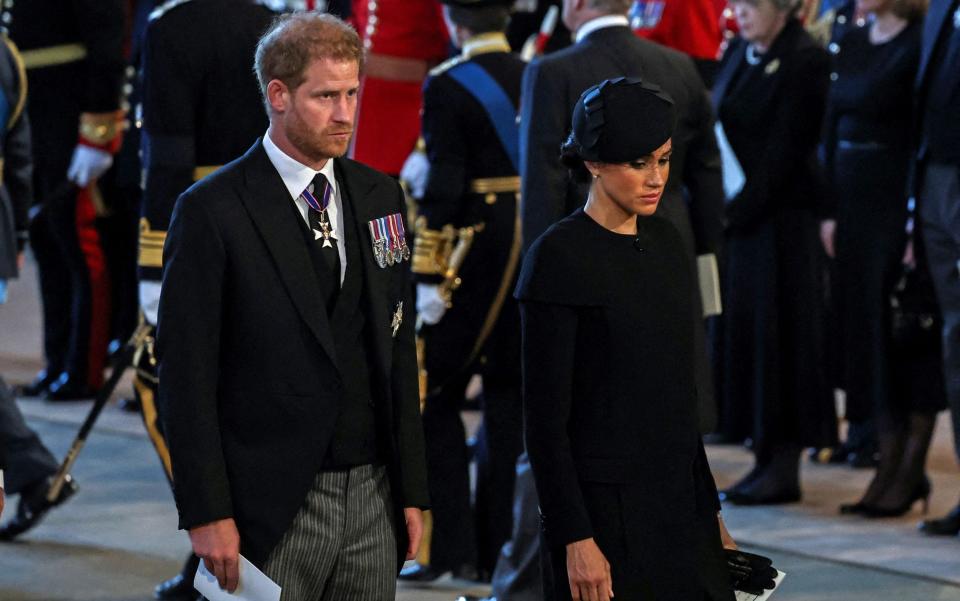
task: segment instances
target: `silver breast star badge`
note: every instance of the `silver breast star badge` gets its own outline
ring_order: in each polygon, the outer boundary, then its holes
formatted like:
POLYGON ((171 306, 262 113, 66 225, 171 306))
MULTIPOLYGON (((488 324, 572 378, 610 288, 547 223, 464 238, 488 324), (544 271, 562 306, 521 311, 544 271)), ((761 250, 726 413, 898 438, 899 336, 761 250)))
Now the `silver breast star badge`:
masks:
POLYGON ((401 325, 403 320, 403 300, 397 303, 395 312, 393 313, 391 325, 392 331, 392 336, 395 338, 401 325))

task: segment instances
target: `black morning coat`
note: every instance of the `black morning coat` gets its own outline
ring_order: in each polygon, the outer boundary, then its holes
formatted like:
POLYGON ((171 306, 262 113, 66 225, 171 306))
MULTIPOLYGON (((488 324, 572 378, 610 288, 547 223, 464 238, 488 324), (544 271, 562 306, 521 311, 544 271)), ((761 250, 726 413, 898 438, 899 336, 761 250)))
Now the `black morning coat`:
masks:
MULTIPOLYGON (((324 459, 344 394, 321 284, 315 274, 296 211, 283 204, 294 202, 259 141, 242 157, 185 191, 176 204, 164 252, 164 274, 158 324, 160 406, 171 454, 175 497, 183 529, 229 517, 235 518, 241 537, 241 552, 256 565, 262 564, 294 519, 324 459)), ((358 227, 345 235, 358 237, 362 249, 364 281, 363 307, 373 351, 371 390, 395 507, 399 570, 407 543, 402 507, 427 507, 423 433, 420 420, 414 336, 414 308, 408 261, 380 268, 375 261, 367 224, 370 220, 406 211, 401 189, 393 179, 349 159, 335 159, 336 176, 344 203, 351 203, 358 227), (399 311, 404 316, 395 333, 393 326, 399 311)))
POLYGON ((604 552, 604 541, 625 540, 631 558, 614 565, 614 594, 618 592, 617 572, 635 574, 627 580, 645 580, 648 593, 623 597, 635 601, 671 598, 702 601, 705 597, 719 601, 733 598, 722 555, 717 519, 718 497, 697 427, 697 406, 693 364, 693 324, 688 317, 693 280, 680 237, 673 225, 659 217, 639 218, 637 239, 608 231, 579 209, 541 235, 526 254, 517 289, 523 325, 523 389, 526 444, 539 495, 542 524, 549 548, 555 554, 570 542, 594 537, 604 552), (599 508, 611 494, 626 526, 613 534, 601 524, 609 521, 599 508))

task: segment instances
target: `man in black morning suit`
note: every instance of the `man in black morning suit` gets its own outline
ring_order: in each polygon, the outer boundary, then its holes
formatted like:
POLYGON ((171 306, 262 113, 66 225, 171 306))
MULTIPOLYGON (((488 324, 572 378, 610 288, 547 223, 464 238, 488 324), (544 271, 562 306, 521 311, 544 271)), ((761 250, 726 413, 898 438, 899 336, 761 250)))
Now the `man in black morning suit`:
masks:
MULTIPOLYGON (((916 135, 918 145, 911 194, 917 201, 918 225, 943 318, 943 352, 947 394, 951 413, 956 454, 960 458, 960 0, 933 0, 925 22, 921 60, 915 87, 919 119, 916 135)), ((929 534, 957 535, 960 531, 960 504, 943 518, 922 523, 921 530, 929 534)))
POLYGON ((238 551, 278 582, 290 599, 394 599, 396 569, 416 552, 422 528, 421 508, 427 505, 423 440, 419 411, 408 250, 403 239, 403 192, 394 180, 343 157, 352 134, 362 58, 362 44, 350 26, 327 14, 299 13, 282 18, 259 42, 255 65, 272 123, 266 136, 237 160, 190 188, 177 202, 164 250, 164 273, 159 312, 160 405, 171 453, 175 494, 182 528, 189 529, 194 550, 228 591, 236 588, 238 551))

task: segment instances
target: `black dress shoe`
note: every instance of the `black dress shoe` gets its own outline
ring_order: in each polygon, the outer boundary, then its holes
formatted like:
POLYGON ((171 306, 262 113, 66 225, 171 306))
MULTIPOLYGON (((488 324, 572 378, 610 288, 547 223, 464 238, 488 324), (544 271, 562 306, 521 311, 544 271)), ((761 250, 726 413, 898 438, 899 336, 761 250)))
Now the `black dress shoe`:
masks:
POLYGON ((801 494, 799 489, 787 489, 779 491, 761 493, 748 489, 743 490, 728 490, 721 498, 721 500, 736 505, 746 506, 767 505, 774 505, 794 503, 801 501, 801 494))
POLYGON ((132 413, 138 413, 142 411, 142 405, 140 400, 135 397, 126 397, 119 400, 118 406, 122 411, 132 413))
POLYGON ((173 577, 158 584, 154 590, 154 598, 163 601, 195 601, 202 598, 193 586, 194 576, 199 565, 199 558, 192 553, 188 557, 180 573, 173 577))
POLYGON ((187 577, 183 574, 177 574, 177 575, 157 585, 154 590, 154 598, 163 601, 196 601, 200 596, 193 586, 193 577, 187 577))
POLYGON ((442 570, 419 564, 414 565, 403 568, 398 575, 398 579, 407 582, 422 582, 420 583, 433 582, 451 570, 442 570))
POLYGON ((52 373, 42 369, 36 376, 34 380, 30 383, 19 387, 16 392, 18 396, 37 397, 42 396, 46 393, 48 388, 58 375, 57 373, 52 373))
POLYGON ((91 399, 97 392, 85 384, 83 384, 75 377, 64 371, 50 386, 44 398, 49 401, 73 401, 91 399))
POLYGON ((839 505, 839 513, 842 515, 865 515, 870 507, 862 501, 855 502, 857 503, 843 504, 839 505))
POLYGON ((0 529, 0 540, 9 541, 36 526, 49 510, 62 504, 77 492, 78 486, 72 477, 68 475, 58 496, 52 503, 46 500, 46 496, 52 481, 52 477, 22 493, 18 505, 16 515, 0 529))
POLYGON ((939 519, 925 520, 918 526, 918 530, 922 533, 930 535, 945 536, 955 536, 960 534, 960 504, 945 516, 939 519))

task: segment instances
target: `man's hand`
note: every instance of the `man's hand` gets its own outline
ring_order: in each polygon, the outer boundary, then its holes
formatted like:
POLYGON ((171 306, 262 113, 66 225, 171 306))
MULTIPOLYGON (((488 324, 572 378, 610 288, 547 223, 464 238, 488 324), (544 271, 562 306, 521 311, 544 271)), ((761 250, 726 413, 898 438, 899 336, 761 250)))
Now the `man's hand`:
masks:
POLYGON ((441 320, 447 309, 446 302, 440 295, 438 285, 421 283, 417 285, 417 293, 416 308, 418 313, 425 324, 430 325, 435 325, 441 320))
POLYGON ((727 529, 721 515, 718 512, 717 516, 722 546, 726 549, 736 550, 739 548, 727 529))
POLYGON ((829 258, 835 258, 835 239, 836 221, 832 219, 821 221, 820 228, 820 238, 824 249, 829 258))
POLYGON ((573 601, 608 601, 614 597, 610 565, 604 556, 593 538, 572 542, 566 546, 566 560, 569 584, 573 601))
POLYGON ((423 533, 423 517, 422 512, 419 508, 413 507, 404 508, 404 514, 408 537, 408 547, 406 557, 407 560, 416 558, 423 533))
POLYGON ((227 518, 189 529, 189 534, 194 553, 203 560, 208 571, 216 576, 220 587, 231 593, 235 591, 239 583, 239 556, 240 538, 235 522, 233 518, 227 518))

